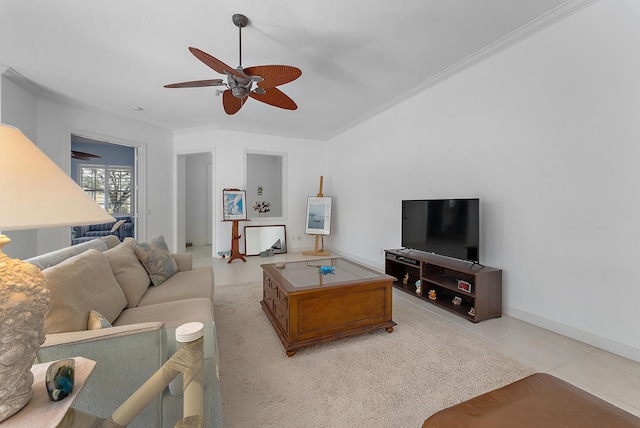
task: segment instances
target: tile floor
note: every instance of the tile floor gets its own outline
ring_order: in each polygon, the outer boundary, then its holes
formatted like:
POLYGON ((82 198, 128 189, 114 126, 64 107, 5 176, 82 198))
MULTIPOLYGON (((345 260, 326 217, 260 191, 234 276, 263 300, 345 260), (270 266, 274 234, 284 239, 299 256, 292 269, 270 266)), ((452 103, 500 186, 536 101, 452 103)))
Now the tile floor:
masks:
MULTIPOLYGON (((500 318, 487 320, 474 324, 436 306, 394 289, 394 298, 401 298, 413 303, 442 322, 476 336, 481 341, 495 349, 533 368, 537 371, 550 373, 640 417, 640 363, 619 356, 505 315, 500 318)), ((261 264, 279 261, 289 262, 311 258, 298 252, 276 255, 268 258, 254 256, 246 258, 247 262, 238 260, 228 263, 228 259, 211 258, 211 246, 190 248, 196 265, 210 264, 214 266, 216 284, 225 284, 262 281, 261 264)))

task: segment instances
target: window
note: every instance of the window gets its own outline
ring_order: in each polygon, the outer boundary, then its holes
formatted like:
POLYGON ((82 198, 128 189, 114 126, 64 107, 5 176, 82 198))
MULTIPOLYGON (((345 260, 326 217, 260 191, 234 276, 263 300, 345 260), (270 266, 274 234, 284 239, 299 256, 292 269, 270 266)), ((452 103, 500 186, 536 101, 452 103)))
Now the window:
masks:
POLYGON ((81 165, 81 186, 95 201, 111 214, 131 214, 133 210, 131 204, 131 181, 132 173, 130 167, 105 166, 89 165, 81 165))

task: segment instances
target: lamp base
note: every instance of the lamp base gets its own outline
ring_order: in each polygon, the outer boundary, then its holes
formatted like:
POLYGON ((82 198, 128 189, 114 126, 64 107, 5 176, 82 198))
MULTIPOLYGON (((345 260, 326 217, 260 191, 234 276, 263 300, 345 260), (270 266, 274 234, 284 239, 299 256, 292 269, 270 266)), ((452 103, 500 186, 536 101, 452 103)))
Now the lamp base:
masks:
POLYGON ((30 369, 35 359, 38 348, 44 341, 44 317, 48 309, 49 299, 49 292, 46 288, 46 278, 38 268, 31 264, 7 257, 1 250, 11 239, 0 234, 0 380, 0 422, 14 414, 28 403, 32 394, 33 376, 30 369))

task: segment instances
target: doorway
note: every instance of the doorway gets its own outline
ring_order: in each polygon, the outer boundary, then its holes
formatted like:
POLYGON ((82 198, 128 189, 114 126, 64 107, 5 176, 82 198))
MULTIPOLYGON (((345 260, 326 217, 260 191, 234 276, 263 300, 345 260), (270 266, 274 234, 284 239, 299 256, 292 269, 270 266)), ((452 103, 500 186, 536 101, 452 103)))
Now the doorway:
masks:
POLYGON ((177 252, 191 250, 197 247, 209 246, 208 252, 213 256, 214 229, 213 224, 213 208, 215 204, 213 196, 213 181, 214 173, 213 154, 209 152, 179 154, 176 159, 177 185, 176 193, 177 199, 176 227, 177 235, 177 252))
POLYGON ((144 217, 139 214, 146 209, 143 205, 145 188, 139 177, 144 177, 144 160, 146 153, 146 148, 144 144, 138 144, 80 131, 72 131, 70 138, 71 155, 70 170, 70 177, 97 201, 106 210, 116 218, 126 218, 127 222, 133 223, 132 237, 138 240, 146 240, 146 231, 144 217))

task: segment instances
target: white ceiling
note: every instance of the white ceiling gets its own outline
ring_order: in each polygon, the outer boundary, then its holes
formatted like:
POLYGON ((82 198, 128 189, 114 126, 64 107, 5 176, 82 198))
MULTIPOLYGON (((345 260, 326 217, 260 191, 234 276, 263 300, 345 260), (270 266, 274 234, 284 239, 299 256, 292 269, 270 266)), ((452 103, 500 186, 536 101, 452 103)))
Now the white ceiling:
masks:
POLYGON ((15 80, 26 79, 37 87, 43 97, 88 105, 175 130, 210 127, 326 140, 380 111, 571 14, 595 0, 322 0, 289 1, 283 0, 238 0, 234 1, 192 0, 1 0, 0 5, 0 64, 11 68, 7 76, 15 80), (224 78, 196 59, 188 50, 189 46, 197 47, 233 67, 238 65, 238 30, 230 19, 235 12, 249 17, 249 26, 242 30, 242 64, 245 68, 254 65, 282 64, 296 66, 304 72, 299 79, 279 88, 297 102, 299 108, 294 111, 280 109, 249 99, 238 115, 226 116, 215 88, 164 89, 165 84, 198 79, 224 78))

